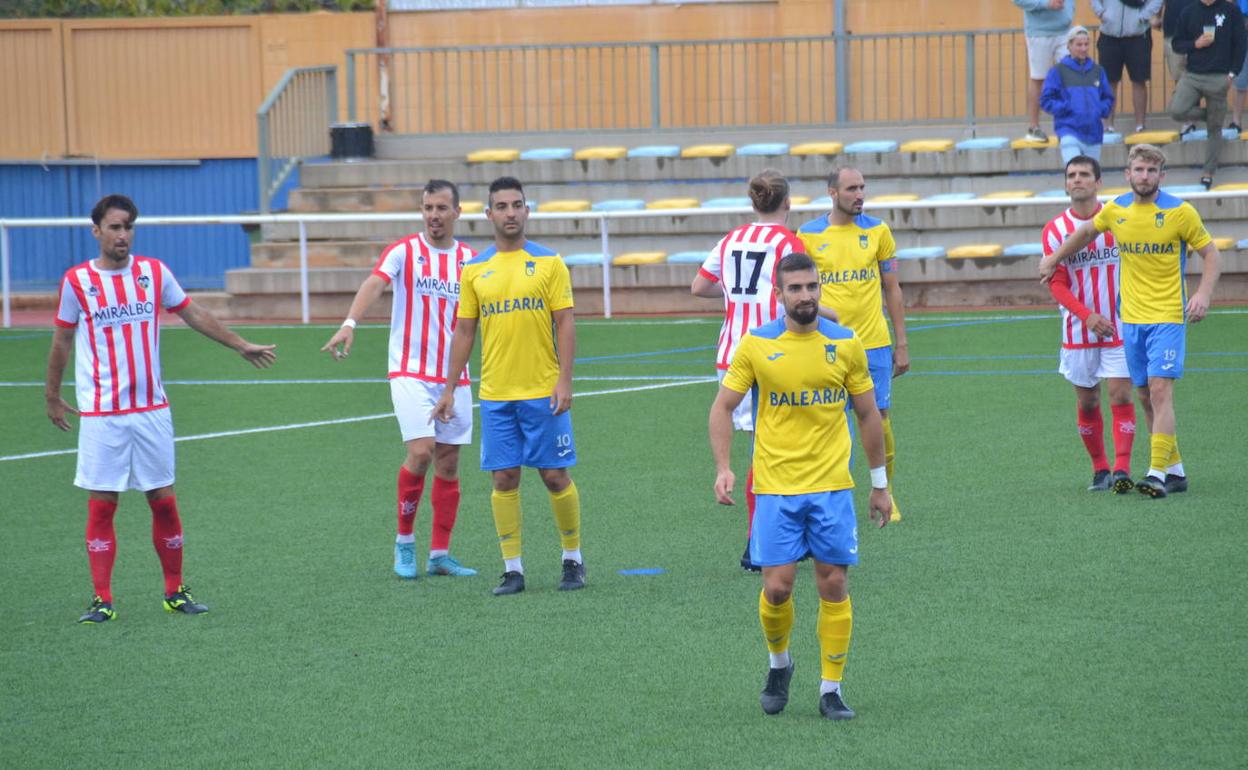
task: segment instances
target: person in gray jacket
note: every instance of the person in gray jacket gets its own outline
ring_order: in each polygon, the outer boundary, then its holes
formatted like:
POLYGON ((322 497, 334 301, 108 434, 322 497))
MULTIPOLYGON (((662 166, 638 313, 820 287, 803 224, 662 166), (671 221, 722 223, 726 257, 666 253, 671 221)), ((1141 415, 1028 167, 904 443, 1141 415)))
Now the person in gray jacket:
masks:
MULTIPOLYGON (((1097 44, 1098 58, 1108 77, 1111 87, 1116 91, 1125 66, 1132 85, 1132 105, 1135 111, 1135 132, 1144 130, 1148 99, 1147 84, 1151 77, 1151 60, 1152 50, 1151 19, 1161 11, 1163 0, 1091 0, 1092 10, 1101 22, 1097 44)), ((1112 113, 1106 123, 1106 132, 1114 132, 1112 113)))
POLYGON ((1029 80, 1027 90, 1029 127, 1025 138, 1046 143, 1049 139, 1039 124, 1041 88, 1050 68, 1059 62, 1066 53, 1066 37, 1071 27, 1075 0, 1013 0, 1015 5, 1024 10, 1024 33, 1028 57, 1029 80))

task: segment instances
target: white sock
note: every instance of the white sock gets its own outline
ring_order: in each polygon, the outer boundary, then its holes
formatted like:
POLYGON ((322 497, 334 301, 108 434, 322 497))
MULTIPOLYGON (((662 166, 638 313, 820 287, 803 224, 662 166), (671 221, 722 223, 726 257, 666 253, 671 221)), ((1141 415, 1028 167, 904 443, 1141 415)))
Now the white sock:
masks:
POLYGON ((396 544, 413 544, 415 541, 414 534, 405 535, 399 534, 396 537, 396 544))
POLYGON ((820 696, 832 692, 839 692, 841 688, 839 681, 828 680, 826 679, 821 679, 820 690, 820 696))
POLYGON ((562 559, 575 561, 579 564, 584 563, 580 549, 572 550, 565 550, 562 551, 562 559))
POLYGON ((1165 475, 1165 471, 1152 468, 1149 469, 1148 476, 1156 478, 1160 480, 1164 481, 1165 475))
POLYGON ((1166 467, 1166 473, 1178 476, 1186 476, 1182 462, 1166 467))
POLYGON ((505 559, 505 572, 518 572, 523 574, 523 569, 520 556, 513 559, 505 559))
POLYGON ((428 555, 430 559, 431 559, 448 556, 450 551, 442 549, 431 549, 428 555))
POLYGON ((791 657, 789 652, 787 650, 781 653, 769 653, 770 663, 770 668, 777 668, 781 669, 786 668, 791 665, 791 657))

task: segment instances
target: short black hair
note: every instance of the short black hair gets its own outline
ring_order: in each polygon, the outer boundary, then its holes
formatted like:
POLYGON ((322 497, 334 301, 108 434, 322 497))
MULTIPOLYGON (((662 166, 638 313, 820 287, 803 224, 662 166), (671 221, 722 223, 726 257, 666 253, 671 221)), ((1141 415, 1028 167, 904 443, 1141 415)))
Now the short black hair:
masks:
POLYGON ((505 190, 517 190, 524 198, 524 191, 522 185, 518 179, 510 176, 505 176, 495 179, 490 185, 488 191, 488 200, 492 206, 492 197, 494 193, 505 190))
POLYGON ((1101 180, 1102 176, 1102 170, 1099 161, 1087 155, 1077 155, 1069 160, 1065 165, 1065 171, 1069 171, 1071 165, 1085 165, 1091 167, 1096 180, 1101 180))
POLYGON ((106 215, 109 210, 114 209, 123 210, 129 214, 130 222, 133 223, 138 217, 138 209, 131 199, 121 194, 109 194, 100 199, 92 209, 91 218, 94 224, 98 226, 106 215))
POLYGON ((807 270, 813 270, 818 272, 814 260, 808 255, 801 252, 793 252, 781 259, 777 267, 777 274, 796 272, 807 270))
POLYGON ((839 189, 839 181, 841 174, 847 171, 858 170, 853 167, 849 166, 840 166, 833 169, 828 178, 828 189, 839 189))
POLYGON ((450 189, 454 208, 458 208, 460 204, 459 194, 457 186, 453 183, 447 180, 441 179, 432 179, 427 182, 423 189, 422 194, 432 194, 442 190, 450 189))

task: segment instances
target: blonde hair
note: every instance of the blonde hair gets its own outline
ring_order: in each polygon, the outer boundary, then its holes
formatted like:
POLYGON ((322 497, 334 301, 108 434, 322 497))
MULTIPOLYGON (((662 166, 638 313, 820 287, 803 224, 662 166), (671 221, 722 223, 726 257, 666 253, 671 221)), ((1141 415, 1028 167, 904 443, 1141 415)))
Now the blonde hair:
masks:
POLYGON ((1128 167, 1137 160, 1155 163, 1162 169, 1165 169, 1166 158, 1159 148, 1150 144, 1139 144, 1132 147, 1128 155, 1128 167))
POLYGON ((749 196, 756 211, 764 214, 776 212, 789 196, 790 187, 787 179, 777 170, 768 168, 764 170, 749 180, 749 196))

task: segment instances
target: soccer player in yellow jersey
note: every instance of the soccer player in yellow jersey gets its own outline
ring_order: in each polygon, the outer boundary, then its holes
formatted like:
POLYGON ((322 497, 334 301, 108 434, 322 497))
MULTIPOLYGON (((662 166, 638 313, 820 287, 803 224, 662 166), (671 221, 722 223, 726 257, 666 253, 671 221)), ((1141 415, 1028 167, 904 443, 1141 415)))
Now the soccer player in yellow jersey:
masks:
MULTIPOLYGON (((547 488, 563 547, 561 590, 578 590, 586 584, 580 544, 580 504, 578 492, 567 470, 577 462, 570 415, 575 337, 572 290, 568 270, 557 253, 525 238, 525 226, 529 212, 520 181, 503 176, 490 184, 487 217, 494 227, 495 244, 465 264, 462 272, 457 319, 448 371, 462 372, 471 352, 479 325, 483 336, 479 396, 482 427, 481 467, 493 476, 492 509, 506 570, 494 595, 516 594, 526 589, 521 554, 520 466, 536 467, 547 488)), ((454 416, 454 386, 448 383, 434 409, 434 417, 447 422, 454 416)))
POLYGON ((792 594, 798 560, 813 555, 820 606, 817 624, 821 661, 820 714, 830 719, 852 719, 855 713, 843 702, 840 684, 850 641, 852 614, 847 588, 847 567, 858 562, 858 544, 849 461, 852 447, 845 402, 852 401, 871 470, 870 517, 886 525, 891 508, 884 465, 884 438, 864 347, 854 332, 819 315, 820 279, 812 258, 797 252, 780 260, 774 292, 784 305, 785 316, 754 329, 740 342, 709 415, 709 434, 717 472, 714 488, 719 503, 731 505, 735 478, 731 470, 732 412, 748 392, 753 395, 756 411, 753 462, 756 513, 750 541, 751 560, 762 567, 763 583, 758 610, 771 661, 761 701, 765 714, 778 714, 786 705, 794 665, 788 651, 794 617, 792 594))
MULTIPOLYGON (((831 172, 828 181, 828 190, 834 205, 829 213, 802 226, 797 234, 818 267, 822 289, 821 303, 839 313, 839 322, 854 331, 866 349, 876 399, 882 421, 889 492, 891 497, 894 474, 895 444, 890 417, 892 379, 909 371, 909 361, 903 297, 896 273, 895 242, 887 223, 863 213, 866 184, 862 174, 854 168, 838 168, 831 172), (888 330, 891 319, 895 341, 888 330)), ((891 519, 899 522, 902 513, 893 499, 891 519)))
POLYGON ((1205 317, 1220 273, 1220 255, 1194 207, 1159 188, 1165 174, 1165 156, 1155 147, 1143 143, 1130 149, 1126 177, 1132 190, 1107 203, 1092 221, 1083 225, 1040 263, 1041 280, 1050 281, 1057 266, 1088 245, 1099 233, 1112 232, 1121 259, 1120 310, 1124 344, 1130 376, 1142 400, 1151 404, 1149 474, 1135 484, 1137 490, 1153 499, 1188 490, 1188 482, 1177 446, 1173 397, 1174 382, 1183 375, 1187 319, 1197 323, 1205 317), (1204 260, 1204 270, 1195 294, 1188 300, 1184 277, 1188 248, 1197 251, 1204 260))

